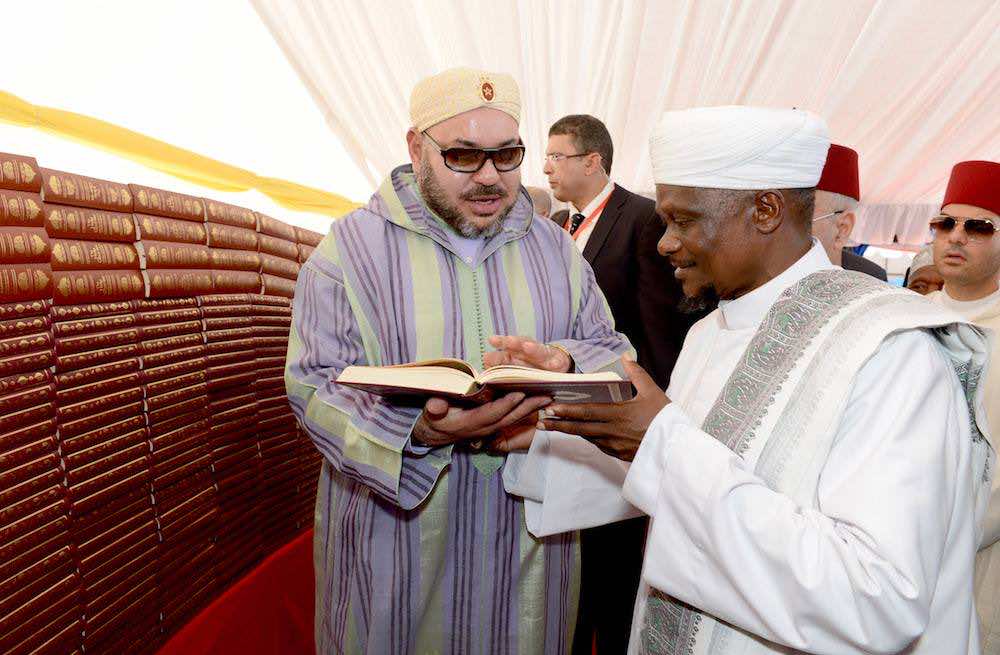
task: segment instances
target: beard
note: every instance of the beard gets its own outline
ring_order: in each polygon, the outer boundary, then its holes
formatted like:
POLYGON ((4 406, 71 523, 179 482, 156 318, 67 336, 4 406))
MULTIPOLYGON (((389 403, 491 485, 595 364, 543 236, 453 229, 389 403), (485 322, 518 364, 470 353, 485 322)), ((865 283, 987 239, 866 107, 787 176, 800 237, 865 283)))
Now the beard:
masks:
MULTIPOLYGON (((430 167, 426 165, 418 175, 418 185, 422 196, 428 207, 459 234, 466 238, 490 238, 501 231, 504 220, 514 206, 514 201, 502 208, 489 224, 481 226, 464 216, 457 206, 449 201, 445 192, 439 184, 430 167)), ((459 198, 467 200, 486 195, 496 195, 503 199, 507 197, 507 191, 498 185, 478 185, 475 189, 461 194, 459 198)))
POLYGON ((711 286, 707 286, 700 289, 692 296, 684 295, 678 304, 678 310, 684 314, 698 314, 705 313, 716 308, 718 304, 719 300, 716 290, 711 286))

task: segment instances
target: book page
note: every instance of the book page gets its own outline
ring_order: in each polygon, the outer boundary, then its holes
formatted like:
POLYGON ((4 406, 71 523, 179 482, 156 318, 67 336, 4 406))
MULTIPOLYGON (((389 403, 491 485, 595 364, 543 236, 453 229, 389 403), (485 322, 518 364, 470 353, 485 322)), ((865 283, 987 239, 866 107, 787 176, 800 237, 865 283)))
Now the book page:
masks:
POLYGON ((612 371, 593 373, 559 373, 520 366, 504 365, 490 368, 479 375, 476 380, 481 384, 526 381, 532 381, 558 383, 605 382, 617 382, 623 380, 618 374, 612 371))
POLYGON ((337 384, 341 383, 382 387, 394 387, 418 391, 439 392, 450 394, 463 395, 472 391, 476 384, 472 376, 465 372, 449 366, 422 366, 402 365, 404 366, 381 367, 349 366, 337 377, 337 384))
POLYGON ((478 371, 466 362, 458 359, 450 358, 442 358, 438 359, 424 360, 396 365, 385 366, 381 368, 392 369, 396 369, 424 367, 443 367, 453 369, 462 372, 472 378, 477 377, 478 371))

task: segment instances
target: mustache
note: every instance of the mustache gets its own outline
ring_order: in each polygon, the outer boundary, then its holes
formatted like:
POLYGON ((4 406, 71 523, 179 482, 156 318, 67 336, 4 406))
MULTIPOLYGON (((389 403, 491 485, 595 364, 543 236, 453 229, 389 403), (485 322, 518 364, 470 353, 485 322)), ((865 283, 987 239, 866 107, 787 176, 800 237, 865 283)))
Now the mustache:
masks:
POLYGON ((506 198, 508 194, 504 188, 497 185, 479 185, 476 189, 462 193, 460 197, 464 200, 475 200, 484 197, 495 196, 501 199, 506 198))

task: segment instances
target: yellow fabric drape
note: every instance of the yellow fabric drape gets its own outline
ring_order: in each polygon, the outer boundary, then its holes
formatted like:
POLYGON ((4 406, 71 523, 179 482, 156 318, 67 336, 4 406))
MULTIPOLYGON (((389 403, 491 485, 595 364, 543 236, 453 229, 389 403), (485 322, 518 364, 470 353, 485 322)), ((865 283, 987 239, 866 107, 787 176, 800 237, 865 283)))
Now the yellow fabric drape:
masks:
POLYGON ((354 209, 360 205, 339 195, 280 179, 259 176, 252 172, 170 144, 137 132, 91 117, 68 111, 32 104, 10 93, 0 91, 0 121, 43 131, 113 153, 154 169, 202 186, 229 192, 257 190, 286 208, 325 214, 336 218, 354 209))

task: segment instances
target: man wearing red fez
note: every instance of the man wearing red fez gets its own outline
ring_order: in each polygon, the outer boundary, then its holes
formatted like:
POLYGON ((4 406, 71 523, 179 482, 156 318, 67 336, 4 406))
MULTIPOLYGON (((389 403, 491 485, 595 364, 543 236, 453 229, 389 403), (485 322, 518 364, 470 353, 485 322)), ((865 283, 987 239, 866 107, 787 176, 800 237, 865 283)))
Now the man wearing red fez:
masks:
POLYGON ((845 269, 863 272, 882 280, 887 280, 886 271, 873 262, 845 249, 854 226, 860 194, 857 151, 840 145, 831 143, 820 180, 817 184, 813 218, 813 235, 820 241, 832 263, 845 269))
MULTIPOLYGON (((1000 361, 996 339, 1000 332, 1000 236, 996 233, 1000 224, 1000 163, 985 161, 967 161, 954 165, 939 216, 932 218, 934 261, 944 281, 944 288, 927 297, 952 309, 974 324, 992 329, 994 336, 985 385, 985 400, 991 443, 996 451, 1000 434, 1000 361)), ((980 547, 976 562, 975 583, 977 609, 981 620, 983 652, 989 655, 1000 655, 1000 544, 1000 476, 995 474, 980 547)))

